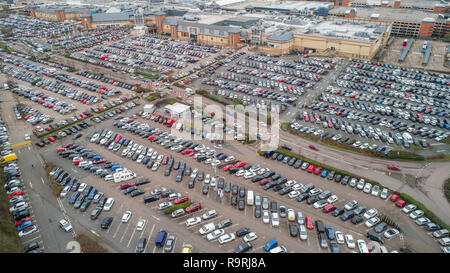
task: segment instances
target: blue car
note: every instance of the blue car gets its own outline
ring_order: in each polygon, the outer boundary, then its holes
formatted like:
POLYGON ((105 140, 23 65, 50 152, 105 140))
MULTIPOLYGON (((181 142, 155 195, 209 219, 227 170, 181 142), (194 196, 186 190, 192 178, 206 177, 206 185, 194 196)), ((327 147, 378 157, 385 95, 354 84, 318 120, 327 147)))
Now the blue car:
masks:
POLYGON ((95 196, 97 192, 97 189, 93 188, 90 192, 88 196, 88 200, 92 200, 95 196))
POLYGON ((118 143, 122 145, 126 140, 125 138, 121 138, 118 143))
POLYGON ((149 161, 151 159, 149 157, 146 157, 142 160, 142 164, 146 165, 149 161))
POLYGON ((27 221, 23 223, 22 224, 22 225, 17 226, 17 230, 20 231, 25 229, 29 227, 34 225, 31 221, 27 221))
POLYGON ((113 165, 111 168, 112 171, 114 171, 120 168, 122 168, 122 166, 120 165, 113 165))
POLYGON ((103 159, 103 157, 101 156, 94 156, 93 159, 93 161, 97 161, 103 159))
POLYGON ((84 170, 90 170, 93 166, 93 164, 90 164, 86 166, 85 165, 84 170))
POLYGON ((70 204, 74 204, 80 195, 80 193, 78 192, 74 192, 71 197, 69 201, 70 204))
POLYGON ((328 174, 328 170, 324 169, 321 173, 321 177, 326 177, 328 174))
POLYGON ((278 244, 276 240, 271 240, 267 242, 264 246, 264 250, 269 251, 274 248, 278 246, 278 244))
POLYGON ((327 225, 326 227, 325 225, 325 231, 329 240, 333 240, 335 237, 334 232, 331 227, 327 225))

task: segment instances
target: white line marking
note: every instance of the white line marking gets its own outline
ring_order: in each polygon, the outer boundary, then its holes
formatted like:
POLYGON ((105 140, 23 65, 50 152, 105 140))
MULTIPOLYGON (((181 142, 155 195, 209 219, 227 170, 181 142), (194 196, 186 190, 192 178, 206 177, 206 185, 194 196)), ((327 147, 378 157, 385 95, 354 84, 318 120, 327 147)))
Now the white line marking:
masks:
POLYGON ((127 245, 128 249, 129 247, 129 246, 131 242, 131 240, 132 240, 135 233, 136 229, 134 228, 133 232, 129 241, 127 245))
POLYGON ((130 225, 128 224, 126 227, 126 228, 119 242, 122 243, 122 241, 130 225))
POLYGON ((33 188, 31 181, 29 183, 31 188, 33 188))
POLYGON ((158 218, 152 215, 152 217, 156 219, 158 221, 160 221, 160 218, 158 218))
POLYGON ((41 176, 41 180, 43 184, 45 184, 44 180, 41 176))

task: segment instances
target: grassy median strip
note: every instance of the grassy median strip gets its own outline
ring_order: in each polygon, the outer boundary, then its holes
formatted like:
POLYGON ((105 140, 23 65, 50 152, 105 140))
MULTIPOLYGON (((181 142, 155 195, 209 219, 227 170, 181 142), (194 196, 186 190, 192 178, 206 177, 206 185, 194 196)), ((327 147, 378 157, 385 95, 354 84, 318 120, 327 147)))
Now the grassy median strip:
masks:
POLYGON ((178 209, 182 208, 183 209, 184 209, 190 206, 193 203, 190 201, 186 201, 188 202, 184 202, 180 204, 174 205, 168 208, 163 211, 165 215, 166 214, 170 214, 178 209))
MULTIPOLYGON (((4 188, 3 186, 0 191, 0 215, 2 215, 0 222, 0 253, 21 253, 22 251, 19 240, 18 233, 15 227, 9 212, 10 204, 9 199, 4 188)), ((1 185, 4 186, 5 183, 4 174, 2 170, 0 172, 0 177, 1 185)))

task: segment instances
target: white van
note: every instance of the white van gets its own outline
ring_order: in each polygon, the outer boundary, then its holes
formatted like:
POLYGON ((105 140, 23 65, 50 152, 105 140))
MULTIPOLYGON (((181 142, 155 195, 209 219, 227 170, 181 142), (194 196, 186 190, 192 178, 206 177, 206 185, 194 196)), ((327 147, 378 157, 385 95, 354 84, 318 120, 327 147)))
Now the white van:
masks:
POLYGON ((247 191, 247 205, 248 205, 252 206, 254 203, 254 195, 253 191, 249 191, 251 190, 247 191))
POLYGON ((283 246, 278 246, 270 250, 270 253, 287 253, 287 251, 285 247, 283 246))
POLYGON ((121 172, 118 172, 113 174, 115 183, 120 183, 118 182, 126 181, 132 179, 136 177, 136 174, 129 170, 125 169, 121 172))

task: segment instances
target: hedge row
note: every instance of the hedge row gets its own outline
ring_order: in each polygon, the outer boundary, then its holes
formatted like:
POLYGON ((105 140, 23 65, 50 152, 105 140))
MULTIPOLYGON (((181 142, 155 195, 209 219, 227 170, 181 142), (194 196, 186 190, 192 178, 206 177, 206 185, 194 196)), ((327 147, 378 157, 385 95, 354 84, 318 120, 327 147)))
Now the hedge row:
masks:
POLYGON ((158 79, 160 76, 156 74, 150 74, 145 72, 139 71, 135 71, 133 74, 142 76, 149 79, 158 79))
POLYGON ((196 90, 195 93, 201 95, 217 102, 221 103, 225 105, 230 105, 231 103, 229 102, 212 95, 211 95, 204 90, 196 90))
POLYGON ((400 198, 401 198, 410 204, 413 204, 417 206, 417 209, 419 209, 423 211, 426 217, 430 219, 433 222, 437 224, 442 228, 444 228, 448 230, 450 230, 450 226, 445 223, 438 218, 434 213, 429 210, 420 202, 416 200, 410 196, 405 193, 401 193, 399 194, 400 198))
POLYGON ((166 214, 170 214, 178 209, 182 208, 183 209, 184 209, 190 206, 193 203, 190 201, 188 201, 183 203, 175 205, 174 205, 168 208, 163 211, 165 215, 166 214))

